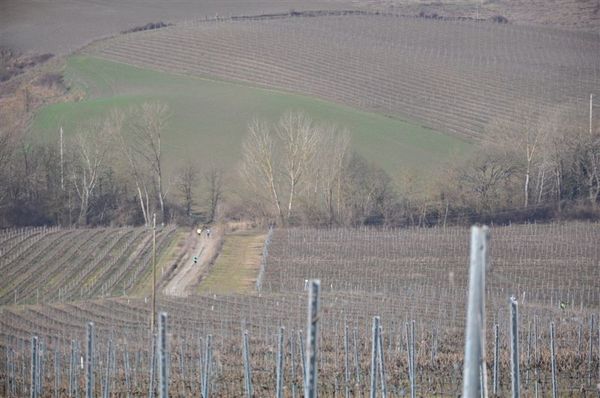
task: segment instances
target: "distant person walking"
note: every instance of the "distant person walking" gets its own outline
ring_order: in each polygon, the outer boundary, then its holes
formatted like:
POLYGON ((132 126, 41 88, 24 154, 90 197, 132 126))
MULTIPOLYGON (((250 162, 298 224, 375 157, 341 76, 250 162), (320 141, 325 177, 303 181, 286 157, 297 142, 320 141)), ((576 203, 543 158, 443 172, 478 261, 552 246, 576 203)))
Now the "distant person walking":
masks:
POLYGON ((210 238, 211 230, 210 228, 207 228, 206 232, 207 236, 207 238, 210 238))

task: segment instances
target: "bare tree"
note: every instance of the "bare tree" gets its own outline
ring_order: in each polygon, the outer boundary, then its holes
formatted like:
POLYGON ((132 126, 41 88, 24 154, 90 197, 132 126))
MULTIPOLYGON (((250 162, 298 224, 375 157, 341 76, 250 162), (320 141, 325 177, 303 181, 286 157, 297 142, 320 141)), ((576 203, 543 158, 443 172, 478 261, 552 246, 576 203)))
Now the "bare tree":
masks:
POLYGON ((209 205, 208 222, 212 222, 215 220, 218 207, 221 201, 223 193, 223 174, 222 169, 218 167, 213 163, 211 163, 208 170, 205 172, 204 177, 206 182, 209 199, 208 201, 209 205))
POLYGON ((321 192, 325 209, 327 216, 327 224, 332 225, 339 216, 341 209, 341 201, 342 197, 341 193, 344 168, 349 158, 350 140, 350 136, 348 130, 344 129, 340 131, 334 126, 329 126, 322 129, 322 133, 316 158, 316 167, 312 171, 313 175, 315 192, 321 192))
POLYGON ((515 112, 514 121, 510 122, 504 121, 493 121, 488 127, 489 137, 494 144, 505 150, 515 151, 523 160, 523 171, 524 179, 523 183, 524 207, 530 206, 530 187, 534 166, 540 156, 540 149, 546 136, 547 129, 544 123, 543 113, 527 104, 520 103, 515 106, 514 114, 515 112))
POLYGON ((286 218, 289 220, 291 216, 295 197, 299 184, 301 184, 308 170, 312 165, 317 151, 321 136, 321 129, 316 127, 312 119, 302 112, 287 112, 281 118, 276 126, 275 130, 281 142, 282 148, 282 169, 287 180, 288 188, 288 201, 286 218))
POLYGON ((503 202, 502 193, 507 194, 510 190, 508 185, 518 169, 517 164, 511 156, 505 152, 498 151, 493 147, 485 147, 475 154, 459 172, 458 181, 462 186, 463 192, 471 198, 475 202, 473 206, 478 213, 484 210, 493 210, 494 206, 499 205, 503 202))
POLYGON ((285 223, 284 215, 281 206, 279 194, 277 190, 276 175, 275 144, 268 124, 254 119, 248 126, 248 136, 243 145, 243 152, 242 175, 244 179, 251 187, 254 192, 259 195, 263 192, 267 192, 281 222, 285 223))
MULTIPOLYGON (((141 181, 141 171, 145 168, 151 172, 153 182, 160 209, 161 219, 164 223, 167 218, 165 204, 165 200, 167 191, 164 182, 162 158, 162 146, 161 137, 165 129, 170 116, 170 112, 167 105, 157 102, 146 102, 139 106, 132 107, 129 112, 128 129, 131 135, 129 146, 129 157, 132 163, 138 162, 136 168, 140 175, 138 181, 141 181)), ((138 184, 138 192, 141 198, 148 195, 147 187, 143 187, 145 192, 141 193, 142 184, 138 184)), ((145 213, 144 217, 148 224, 148 207, 149 201, 146 200, 145 213)), ((144 209, 143 199, 141 199, 142 207, 144 209)))
POLYGON ((198 182, 198 176, 199 172, 198 167, 191 162, 192 161, 187 161, 185 166, 184 166, 178 171, 177 186, 179 191, 183 197, 183 202, 187 217, 191 217, 191 210, 194 203, 194 189, 198 182))
POLYGON ((72 182, 80 202, 80 210, 78 220, 78 224, 83 225, 87 224, 87 216, 89 211, 90 201, 94 194, 96 188, 103 168, 110 152, 112 140, 116 131, 120 130, 119 120, 109 118, 105 120, 93 122, 89 125, 80 129, 74 140, 72 150, 71 177, 72 182))

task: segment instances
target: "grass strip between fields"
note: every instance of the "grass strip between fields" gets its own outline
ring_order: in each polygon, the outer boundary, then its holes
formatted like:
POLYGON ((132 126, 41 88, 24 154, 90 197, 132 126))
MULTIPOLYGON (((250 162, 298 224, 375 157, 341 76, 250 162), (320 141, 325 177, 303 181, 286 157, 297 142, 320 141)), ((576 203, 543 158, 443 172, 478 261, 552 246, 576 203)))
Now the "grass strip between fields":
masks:
POLYGON ((242 293, 248 293, 253 291, 260 264, 262 249, 266 235, 265 231, 257 231, 243 231, 231 233, 226 235, 222 249, 207 277, 201 282, 198 288, 198 293, 212 293, 219 294, 242 293))

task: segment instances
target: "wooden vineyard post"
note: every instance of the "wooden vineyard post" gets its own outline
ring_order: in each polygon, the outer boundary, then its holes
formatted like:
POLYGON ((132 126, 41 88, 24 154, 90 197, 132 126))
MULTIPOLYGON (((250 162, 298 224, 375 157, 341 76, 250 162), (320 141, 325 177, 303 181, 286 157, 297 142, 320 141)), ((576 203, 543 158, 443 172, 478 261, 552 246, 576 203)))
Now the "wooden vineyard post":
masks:
POLYGON ((94 398, 94 323, 90 321, 87 325, 86 355, 86 398, 94 398))
POLYGON ((167 343, 167 313, 161 312, 159 316, 158 338, 159 370, 159 398, 168 398, 169 392, 169 386, 168 357, 169 355, 167 343))
POLYGON ((520 394, 519 359, 519 346, 518 323, 518 304, 514 296, 510 298, 511 320, 510 324, 511 326, 511 376, 512 398, 519 398, 520 394))
POLYGON ((467 316, 463 378, 463 398, 478 398, 482 396, 487 396, 487 381, 485 363, 485 277, 487 257, 487 247, 489 235, 489 228, 472 226, 471 231, 469 286, 467 312, 467 316))
POLYGON ((317 369, 318 339, 318 325, 320 304, 319 300, 320 292, 320 280, 310 280, 309 285, 308 316, 307 325, 306 348, 305 392, 305 398, 317 398, 317 393, 318 373, 317 369))

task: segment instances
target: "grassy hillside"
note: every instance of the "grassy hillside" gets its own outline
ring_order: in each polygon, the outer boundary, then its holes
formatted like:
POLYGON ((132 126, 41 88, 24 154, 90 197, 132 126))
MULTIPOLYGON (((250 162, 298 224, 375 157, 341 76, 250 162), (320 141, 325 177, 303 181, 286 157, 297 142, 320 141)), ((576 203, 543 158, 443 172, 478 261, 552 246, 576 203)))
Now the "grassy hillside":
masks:
POLYGON ((124 35, 96 43, 83 50, 88 54, 151 69, 209 78, 215 77, 304 94, 367 111, 418 121, 428 127, 471 139, 486 139, 489 123, 527 122, 521 113, 524 104, 544 112, 567 102, 585 107, 590 94, 600 90, 600 41, 595 33, 569 32, 544 27, 400 17, 389 15, 359 15, 353 14, 291 17, 272 19, 210 21, 124 35))
POLYGON ((222 81, 216 81, 149 70, 87 56, 69 57, 65 74, 69 81, 87 91, 87 99, 76 103, 61 103, 41 109, 34 121, 32 130, 35 138, 57 139, 59 125, 64 126, 66 136, 75 134, 78 124, 89 118, 99 117, 115 107, 122 108, 148 100, 160 100, 169 104, 173 113, 169 129, 163 138, 168 169, 189 158, 214 159, 233 167, 238 159, 247 124, 255 117, 276 121, 284 111, 302 109, 318 120, 346 127, 351 131, 354 147, 367 158, 378 162, 393 175, 405 172, 425 172, 454 156, 467 152, 471 145, 462 140, 411 123, 326 102, 313 98, 222 81))

